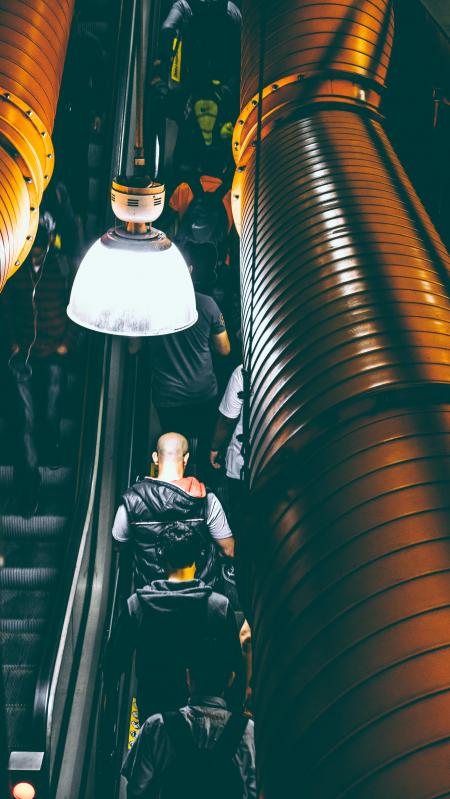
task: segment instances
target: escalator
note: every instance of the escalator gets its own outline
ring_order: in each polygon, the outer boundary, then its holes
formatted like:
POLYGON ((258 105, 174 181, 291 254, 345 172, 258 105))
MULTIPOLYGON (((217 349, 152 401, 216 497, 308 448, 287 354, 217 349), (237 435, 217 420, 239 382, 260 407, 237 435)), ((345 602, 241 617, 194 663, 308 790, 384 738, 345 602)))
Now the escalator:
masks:
MULTIPOLYGON (((114 477, 106 451, 111 442, 107 431, 120 427, 118 415, 121 385, 118 348, 103 336, 89 334, 67 376, 61 424, 61 463, 56 468, 43 461, 39 467, 41 482, 37 514, 27 518, 21 515, 21 507, 12 501, 14 449, 14 438, 8 404, 8 375, 6 367, 0 374, 0 564, 0 658, 5 711, 6 741, 9 760, 9 790, 18 782, 30 782, 39 798, 55 796, 73 702, 73 687, 79 666, 87 615, 93 589, 96 536, 102 493, 103 467, 107 468, 109 484, 114 484, 114 477)), ((130 18, 126 0, 103 4, 108 18, 113 75, 120 78, 122 68, 118 56, 124 42, 128 42, 130 18)), ((102 140, 102 147, 90 169, 106 170, 105 181, 109 179, 109 171, 117 172, 117 163, 127 142, 121 131, 121 140, 112 135, 102 140)), ((122 82, 111 80, 109 98, 105 97, 109 117, 115 115, 122 82)), ((107 194, 104 203, 97 205, 97 225, 103 227, 107 194)), ((1 362, 6 364, 7 358, 3 352, 1 362)), ((107 117, 108 129, 113 127, 107 117)), ((4 736, 2 727, 2 754, 4 736)))
POLYGON ((0 631, 2 652, 8 743, 9 750, 27 750, 32 744, 32 724, 34 697, 45 641, 48 636, 54 601, 62 566, 71 538, 76 532, 71 529, 73 500, 77 493, 77 450, 75 436, 80 427, 80 395, 83 381, 75 371, 68 375, 64 414, 61 422, 62 450, 62 464, 57 468, 41 465, 39 469, 41 477, 41 490, 37 515, 27 518, 10 511, 9 503, 13 477, 13 451, 14 441, 5 408, 1 408, 0 433, 0 503, 1 557, 4 565, 0 572, 0 631))

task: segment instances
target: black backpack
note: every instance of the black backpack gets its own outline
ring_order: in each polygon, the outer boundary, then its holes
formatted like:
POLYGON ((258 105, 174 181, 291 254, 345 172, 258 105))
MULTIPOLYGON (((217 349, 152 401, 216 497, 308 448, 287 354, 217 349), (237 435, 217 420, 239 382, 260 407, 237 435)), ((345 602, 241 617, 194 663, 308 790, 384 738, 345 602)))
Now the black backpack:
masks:
POLYGON ((199 245, 209 244, 215 247, 219 255, 226 244, 228 236, 228 216, 223 202, 223 198, 229 190, 229 186, 226 180, 214 191, 204 191, 199 176, 191 179, 188 182, 194 196, 182 220, 175 242, 182 247, 190 244, 199 245))
POLYGON ((242 799, 244 792, 244 784, 238 767, 233 759, 247 726, 248 718, 242 715, 231 715, 214 747, 207 749, 198 747, 195 743, 188 723, 182 714, 178 711, 163 714, 165 728, 176 754, 176 762, 171 765, 169 774, 164 778, 160 799, 234 799, 242 799))

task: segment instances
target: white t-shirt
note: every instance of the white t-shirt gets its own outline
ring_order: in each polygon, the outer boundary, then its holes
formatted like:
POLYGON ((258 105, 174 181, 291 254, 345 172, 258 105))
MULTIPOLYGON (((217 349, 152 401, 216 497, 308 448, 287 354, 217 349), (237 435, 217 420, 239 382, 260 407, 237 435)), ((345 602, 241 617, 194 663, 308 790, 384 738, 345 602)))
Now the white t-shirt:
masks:
POLYGON ((219 410, 222 415, 228 418, 237 420, 237 422, 227 450, 225 463, 227 477, 235 479, 240 479, 244 461, 241 453, 242 447, 242 441, 237 438, 243 434, 243 368, 240 364, 233 372, 229 380, 226 390, 219 406, 219 410))

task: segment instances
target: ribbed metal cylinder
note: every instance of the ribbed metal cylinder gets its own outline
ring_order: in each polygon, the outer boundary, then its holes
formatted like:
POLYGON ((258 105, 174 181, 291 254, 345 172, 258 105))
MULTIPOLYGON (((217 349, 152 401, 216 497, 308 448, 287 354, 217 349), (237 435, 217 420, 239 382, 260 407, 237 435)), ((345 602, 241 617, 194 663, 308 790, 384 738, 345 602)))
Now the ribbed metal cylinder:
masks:
POLYGON ((73 12, 74 0, 0 0, 0 289, 21 264, 30 250, 38 222, 38 208, 45 188, 52 174, 54 156, 51 138, 67 44, 73 12))
MULTIPOLYGON (((268 85, 292 74, 301 73, 304 78, 314 77, 325 73, 338 72, 380 84, 384 83, 388 66, 393 36, 393 16, 389 13, 392 3, 387 0, 366 0, 338 2, 324 2, 320 0, 288 3, 284 0, 272 0, 266 6, 267 23, 264 32, 264 57, 263 86, 268 85)), ((241 106, 245 105, 258 92, 260 64, 260 43, 261 25, 265 23, 261 13, 261 2, 244 2, 242 53, 241 106)))
POLYGON ((337 797, 411 799, 450 795, 448 764, 450 733, 450 573, 450 276, 448 255, 389 143, 375 112, 378 88, 368 101, 369 83, 384 80, 391 42, 391 3, 382 1, 325 3, 294 0, 264 5, 244 1, 243 110, 234 138, 238 170, 234 191, 241 230, 244 358, 251 378, 249 418, 249 469, 251 495, 245 556, 252 585, 258 768, 263 799, 292 795, 329 799, 337 797), (287 89, 282 80, 289 72, 310 69, 316 76, 308 91, 287 89), (264 49, 251 40, 254 29, 264 31, 264 49), (360 29, 362 24, 374 29, 376 40, 360 29), (355 83, 335 75, 354 72, 355 83), (268 94, 268 81, 279 100, 268 94))
POLYGON ((252 515, 254 646, 257 749, 260 781, 265 799, 287 795, 324 798, 379 799, 383 797, 418 799, 448 795, 450 788, 448 762, 450 751, 450 562, 449 523, 450 453, 450 406, 425 405, 421 410, 402 408, 361 418, 326 432, 307 448, 296 440, 276 456, 253 492, 252 515))

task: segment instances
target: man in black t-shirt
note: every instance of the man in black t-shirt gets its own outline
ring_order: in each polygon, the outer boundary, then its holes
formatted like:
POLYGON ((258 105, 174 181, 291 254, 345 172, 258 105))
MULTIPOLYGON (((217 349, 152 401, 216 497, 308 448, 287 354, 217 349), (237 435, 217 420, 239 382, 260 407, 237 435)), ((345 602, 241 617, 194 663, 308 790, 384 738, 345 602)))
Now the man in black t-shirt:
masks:
POLYGON ((180 332, 155 338, 153 345, 153 400, 161 422, 162 432, 179 432, 189 439, 198 438, 198 463, 204 470, 208 461, 209 446, 216 415, 218 386, 213 364, 211 347, 220 355, 228 356, 230 352, 230 344, 222 313, 214 300, 205 294, 195 292, 198 315, 198 320, 192 327, 180 332))

